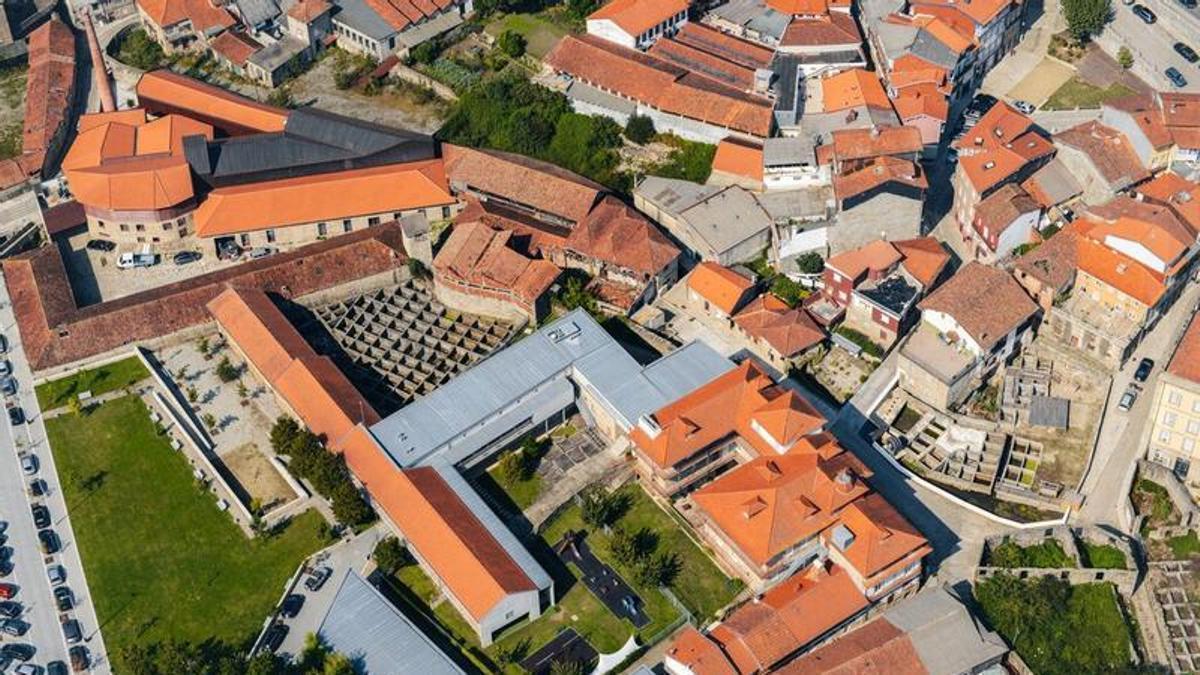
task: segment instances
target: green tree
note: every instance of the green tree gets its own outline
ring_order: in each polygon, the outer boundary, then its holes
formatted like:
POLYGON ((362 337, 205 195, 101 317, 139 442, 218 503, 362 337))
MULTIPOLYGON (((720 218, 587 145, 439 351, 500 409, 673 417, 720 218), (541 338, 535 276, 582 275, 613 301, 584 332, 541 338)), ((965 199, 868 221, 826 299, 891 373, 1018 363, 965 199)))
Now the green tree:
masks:
POLYGON ((237 380, 240 374, 240 369, 233 364, 228 357, 223 357, 216 367, 215 372, 218 378, 224 383, 229 383, 237 380))
POLYGON ((566 310, 570 311, 579 308, 583 309, 593 316, 599 315, 598 301, 595 295, 586 285, 583 279, 578 276, 571 276, 567 281, 560 293, 558 300, 566 310))
POLYGON ((281 454, 287 454, 287 450, 293 441, 301 431, 299 426, 295 419, 287 416, 280 416, 271 428, 269 439, 272 447, 275 452, 281 454))
POLYGON ((212 358, 210 352, 211 346, 207 336, 198 337, 196 344, 197 351, 206 359, 212 358))
POLYGON ((134 28, 121 41, 117 54, 117 60, 142 70, 151 70, 165 66, 167 61, 164 51, 142 28, 134 28))
POLYGON ((393 574, 410 561, 409 553, 395 536, 390 536, 377 543, 373 552, 372 557, 381 570, 388 574, 393 574))
POLYGON ((429 280, 432 276, 430 271, 421 260, 414 258, 409 258, 407 262, 408 270, 412 278, 423 281, 429 280))
POLYGON ((609 549, 615 561, 619 564, 626 567, 633 567, 637 561, 639 553, 635 535, 620 527, 614 527, 609 541, 609 549))
POLYGON ((680 558, 673 553, 661 553, 651 557, 647 557, 635 568, 635 578, 642 586, 651 587, 670 586, 677 576, 681 568, 680 558))
POLYGON ((594 528, 603 528, 615 522, 620 515, 623 508, 623 502, 618 495, 611 493, 600 487, 593 487, 586 490, 580 495, 581 505, 581 513, 584 523, 594 528))
POLYGON ((291 92, 290 87, 286 86, 280 86, 271 91, 266 100, 267 104, 281 108, 290 108, 294 106, 294 101, 291 92))
POLYGON ((519 58, 525 54, 527 46, 526 38, 521 34, 512 30, 506 30, 501 33, 497 40, 497 45, 502 52, 511 58, 519 58))
POLYGON ((823 258, 817 252, 807 252, 798 257, 796 263, 799 272, 806 274, 816 274, 821 273, 824 269, 825 264, 823 258))
POLYGON ((433 63, 439 55, 440 51, 439 46, 435 40, 427 40, 410 49, 410 55, 415 62, 428 65, 433 63))
POLYGON ((355 671, 352 662, 346 655, 334 652, 327 655, 323 664, 322 675, 355 675, 355 671))
POLYGON ((595 11, 599 4, 598 0, 566 0, 567 13, 572 17, 578 20, 582 20, 595 11))
POLYGON ((653 120, 649 116, 633 115, 627 121, 624 131, 625 135, 631 142, 642 145, 652 140, 655 136, 656 132, 653 120))
POLYGON ((1113 14, 1111 0, 1062 0, 1062 9, 1070 32, 1077 40, 1084 41, 1099 33, 1112 18, 1113 14))
POLYGON ((585 675, 586 671, 585 664, 576 660, 554 660, 549 671, 550 675, 585 675))
POLYGON ((1131 69, 1134 63, 1134 58, 1132 53, 1128 47, 1122 46, 1118 51, 1117 60, 1123 69, 1131 69))

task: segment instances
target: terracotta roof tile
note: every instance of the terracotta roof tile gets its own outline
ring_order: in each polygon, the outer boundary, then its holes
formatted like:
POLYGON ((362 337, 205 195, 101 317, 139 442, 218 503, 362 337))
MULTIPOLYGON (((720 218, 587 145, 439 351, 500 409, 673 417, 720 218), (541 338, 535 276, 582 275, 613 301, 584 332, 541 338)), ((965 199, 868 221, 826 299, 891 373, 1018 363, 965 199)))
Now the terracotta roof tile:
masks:
POLYGON ((64 124, 74 91, 75 59, 75 44, 73 31, 55 16, 35 29, 29 34, 28 65, 25 98, 26 106, 22 131, 22 156, 17 159, 23 174, 32 175, 41 171, 45 158, 60 127, 64 124))
POLYGON ((991 234, 997 237, 1004 232, 1020 217, 1031 212, 1041 212, 1041 206, 1024 190, 1012 182, 1003 186, 982 200, 976 208, 973 226, 982 236, 985 228, 991 234))
POLYGON ((228 11, 208 0, 137 0, 138 7, 160 28, 172 26, 188 19, 197 33, 206 33, 215 29, 229 28, 237 22, 228 11))
POLYGON ((1149 181, 1138 186, 1135 190, 1148 200, 1169 208, 1195 233, 1200 234, 1200 184, 1186 179, 1170 171, 1159 174, 1149 181))
POLYGON ((727 138, 718 143, 712 166, 713 171, 746 178, 760 183, 763 179, 763 149, 761 145, 752 144, 729 138, 727 138))
POLYGON ((701 263, 687 276, 687 285, 712 305, 728 315, 733 315, 754 286, 752 281, 730 269, 714 262, 706 261, 701 263))
POLYGON ((519 155, 492 150, 471 148, 443 143, 442 148, 446 175, 452 187, 457 191, 464 188, 502 197, 507 200, 572 221, 583 220, 599 200, 605 188, 595 183, 555 165, 519 155))
POLYGON ((834 269, 851 280, 858 280, 867 272, 885 273, 903 260, 904 256, 893 244, 885 240, 875 240, 856 249, 849 250, 830 257, 826 262, 826 267, 834 269))
POLYGON ((646 52, 664 61, 707 77, 719 83, 745 91, 753 91, 756 73, 754 68, 731 62, 694 46, 668 38, 658 39, 646 52))
POLYGON ((440 161, 428 160, 217 188, 208 194, 194 215, 197 235, 208 237, 357 216, 398 213, 404 211, 451 205, 455 200, 449 193, 440 161))
POLYGON ((833 12, 820 16, 803 16, 792 19, 780 40, 780 47, 823 47, 852 46, 857 49, 863 41, 862 34, 856 22, 848 13, 833 12))
POLYGON ((688 9, 689 5, 688 0, 611 0, 588 16, 587 20, 609 20, 630 35, 636 37, 688 9))
POLYGON ((905 270, 928 291, 946 268, 949 263, 951 256, 937 239, 933 237, 924 237, 914 239, 891 242, 904 258, 902 265, 905 270))
POLYGON ((317 356, 315 352, 264 291, 256 289, 229 287, 206 305, 208 310, 258 373, 271 385, 278 380, 296 358, 317 356))
POLYGON ((167 70, 156 70, 145 73, 138 81, 136 88, 139 104, 158 114, 175 112, 234 131, 249 131, 267 133, 283 131, 288 115, 287 111, 260 103, 225 90, 167 70))
POLYGON ((833 155, 839 162, 883 156, 905 155, 919 153, 924 146, 919 130, 908 126, 884 126, 858 129, 840 129, 833 132, 831 144, 833 155))
POLYGON ((568 36, 560 40, 544 59, 546 64, 557 71, 628 98, 639 101, 663 111, 758 137, 768 137, 773 127, 772 103, 767 99, 752 95, 647 54, 628 49, 591 35, 568 36))
POLYGON ((932 551, 925 538, 880 494, 872 493, 850 503, 840 514, 839 520, 854 536, 852 542, 841 551, 843 557, 867 582, 868 586, 874 585, 874 578, 891 573, 916 559, 923 557, 932 551))
POLYGON ((852 68, 820 79, 821 97, 824 112, 835 112, 861 106, 866 106, 891 110, 892 104, 876 74, 861 68, 852 68))
POLYGON ((752 301, 734 317, 735 323, 751 337, 761 339, 785 358, 792 358, 825 341, 826 333, 804 308, 792 308, 771 293, 765 293, 752 301))
POLYGON ((906 634, 884 618, 879 618, 784 665, 776 671, 776 675, 930 675, 912 642, 906 634))
POLYGON ((840 202, 891 183, 895 183, 924 190, 928 188, 928 181, 917 163, 911 161, 888 156, 880 156, 863 165, 833 177, 834 192, 840 202))
POLYGON ((1076 239, 1079 235, 1075 228, 1065 228, 1044 242, 1034 250, 1014 260, 1014 267, 1056 291, 1063 289, 1073 282, 1078 265, 1078 247, 1076 239))
POLYGON ((1195 237, 1189 229, 1175 221, 1164 219, 1152 219, 1121 215, 1115 219, 1098 222, 1092 219, 1084 220, 1080 226, 1085 227, 1086 236, 1104 244, 1108 237, 1118 238, 1135 244, 1139 244, 1156 257, 1168 268, 1177 262, 1180 258, 1195 242, 1195 237))
POLYGON ((1162 105, 1162 113, 1165 124, 1174 133, 1179 129, 1200 127, 1200 94, 1177 92, 1163 92, 1158 95, 1162 105))
POLYGON ((1178 343, 1167 367, 1167 371, 1176 376, 1200 384, 1200 314, 1194 314, 1184 334, 1178 343))
POLYGON ((262 45, 241 31, 229 30, 223 32, 209 43, 210 49, 227 60, 239 66, 243 66, 250 57, 261 49, 262 45))
POLYGON ((918 305, 923 311, 937 311, 950 315, 985 352, 989 350, 1009 333, 1021 325, 1038 311, 1038 307, 1008 272, 972 260, 918 305))
POLYGON ((1148 95, 1136 94, 1103 103, 1103 107, 1109 107, 1124 112, 1132 117, 1134 121, 1155 149, 1163 149, 1172 144, 1172 135, 1165 122, 1162 111, 1155 99, 1148 95))
POLYGON ((928 9, 937 8, 944 8, 963 14, 980 26, 986 26, 1006 8, 1017 3, 1012 0, 976 0, 959 3, 952 0, 918 0, 912 3, 914 13, 918 13, 928 9))
POLYGON ((671 40, 697 48, 730 62, 752 69, 769 68, 774 56, 774 50, 759 43, 739 38, 698 22, 690 22, 683 25, 671 40))
POLYGON ((1078 253, 1078 269, 1139 302, 1148 307, 1154 307, 1166 292, 1166 287, 1163 277, 1129 257, 1115 251, 1087 236, 1082 236, 1077 239, 1078 253))
POLYGON ((1073 148, 1086 155, 1107 183, 1119 190, 1148 178, 1150 174, 1143 166, 1132 145, 1123 133, 1092 120, 1058 133, 1053 137, 1056 144, 1073 148))
POLYGON ((740 675, 733 665, 716 644, 693 627, 685 626, 675 638, 665 656, 683 665, 694 675, 740 675))
POLYGON ((433 262, 435 273, 448 276, 473 286, 513 293, 527 306, 533 306, 550 288, 561 272, 554 264, 546 260, 530 259, 512 248, 510 242, 512 232, 498 231, 481 222, 467 222, 456 225, 433 262))
POLYGON ((633 271, 647 278, 660 272, 679 257, 681 251, 649 219, 614 196, 606 194, 584 220, 575 225, 563 245, 567 249, 589 258, 633 271))
POLYGON ((332 4, 326 0, 298 0, 288 11, 288 16, 305 23, 311 22, 318 17, 332 9, 332 4))

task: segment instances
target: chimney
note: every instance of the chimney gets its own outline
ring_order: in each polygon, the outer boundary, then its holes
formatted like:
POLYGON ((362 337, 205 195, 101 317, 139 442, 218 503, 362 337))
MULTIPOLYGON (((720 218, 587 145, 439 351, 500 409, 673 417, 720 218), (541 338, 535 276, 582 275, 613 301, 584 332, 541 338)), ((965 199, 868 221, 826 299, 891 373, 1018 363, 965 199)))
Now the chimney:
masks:
POLYGON ((102 112, 112 112, 116 110, 115 100, 109 79, 107 65, 98 41, 90 13, 87 9, 81 12, 93 67, 93 74, 96 84, 102 112))
POLYGON ((880 130, 878 126, 874 125, 870 128, 870 138, 878 138, 880 134, 880 130))

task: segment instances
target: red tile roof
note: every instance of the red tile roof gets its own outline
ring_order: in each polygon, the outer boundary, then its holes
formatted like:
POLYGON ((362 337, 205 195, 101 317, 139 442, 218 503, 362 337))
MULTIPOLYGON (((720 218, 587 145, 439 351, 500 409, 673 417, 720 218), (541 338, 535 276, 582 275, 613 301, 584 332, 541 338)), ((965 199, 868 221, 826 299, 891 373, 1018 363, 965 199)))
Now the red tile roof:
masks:
POLYGON ((1166 291, 1164 277, 1134 260, 1103 245, 1086 236, 1080 236, 1077 241, 1078 253, 1077 262, 1079 271, 1089 275, 1147 307, 1155 307, 1166 291))
POLYGON ((1141 94, 1136 94, 1103 103, 1103 107, 1110 107, 1128 114, 1155 149, 1164 149, 1172 144, 1172 135, 1165 122, 1161 108, 1152 96, 1141 94))
POLYGON ((643 215, 613 195, 604 196, 585 219, 575 225, 562 246, 592 260, 597 260, 641 274, 646 279, 659 273, 679 257, 680 251, 656 226, 643 215))
POLYGON ((774 350, 785 358, 793 358, 824 341, 826 337, 825 332, 807 311, 800 307, 792 308, 772 293, 763 293, 735 315, 734 320, 738 327, 752 337, 763 340, 774 350))
POLYGON ((904 258, 902 265, 906 271, 928 291, 946 268, 951 256, 937 239, 933 237, 924 237, 908 240, 902 240, 891 242, 904 258))
POLYGON ((845 452, 835 443, 829 442, 822 449, 803 441, 797 448, 782 456, 761 456, 730 471, 693 493, 692 499, 696 506, 727 539, 734 543, 746 558, 761 566, 835 524, 844 507, 869 493, 870 488, 863 480, 872 474, 852 453, 845 452))
POLYGON ((805 16, 794 18, 789 24, 780 40, 780 47, 828 47, 851 46, 858 48, 863 41, 862 34, 856 22, 847 12, 832 12, 822 16, 805 16))
POLYGON ((774 672, 778 675, 930 675, 908 635, 885 619, 879 618, 784 665, 774 672))
POLYGON ((433 261, 435 273, 472 286, 513 294, 528 307, 532 307, 550 288, 561 272, 551 261, 528 258, 511 247, 512 232, 495 230, 479 221, 456 224, 451 234, 433 261))
POLYGON ((690 22, 683 25, 671 39, 677 42, 691 46, 728 61, 752 69, 769 68, 775 52, 770 48, 758 43, 736 37, 698 22, 690 22))
POLYGON ((904 257, 895 245, 885 240, 875 240, 856 249, 849 250, 830 257, 826 262, 826 267, 833 269, 850 279, 856 281, 866 273, 871 272, 881 274, 886 272, 902 261, 904 257))
POLYGON ((236 65, 243 66, 250 57, 261 49, 262 45, 241 31, 230 30, 223 32, 209 43, 210 50, 236 65))
POLYGON ((998 237, 1010 227, 1016 220, 1027 214, 1041 211, 1041 206, 1024 190, 1012 182, 998 189, 980 202, 975 211, 974 228, 982 235, 985 227, 991 235, 998 237))
POLYGON ((985 352, 989 350, 1036 313, 1039 308, 1009 273, 998 268, 971 260, 952 277, 919 303, 921 310, 942 312, 953 318, 985 352))
POLYGON ((841 202, 892 183, 917 188, 924 190, 928 188, 928 181, 917 163, 908 160, 887 156, 880 156, 861 166, 834 176, 833 181, 834 192, 837 198, 841 202))
POLYGON ((56 17, 53 17, 30 33, 28 51, 28 69, 25 95, 26 107, 22 132, 22 156, 18 158, 19 166, 27 176, 40 172, 53 140, 66 119, 72 100, 75 70, 75 44, 73 31, 56 17))
POLYGON ((441 162, 436 160, 411 162, 222 187, 211 191, 194 213, 195 226, 198 236, 208 237, 345 218, 381 214, 389 220, 394 213, 450 205, 456 200, 449 193, 441 162))
POLYGON ((687 285, 714 307, 729 315, 733 315, 754 286, 751 280, 728 268, 713 262, 701 262, 687 277, 687 285))
POLYGON ((1038 133, 1032 121, 1004 102, 999 102, 986 112, 974 128, 953 144, 959 151, 959 167, 974 186, 977 193, 981 193, 1008 179, 1030 163, 1053 154, 1054 146, 1045 138, 1038 133))
POLYGON ((861 68, 852 68, 820 79, 822 111, 827 112, 834 112, 862 106, 891 110, 892 104, 876 74, 861 68))
POLYGON ((840 521, 854 536, 853 541, 840 554, 865 580, 868 587, 873 586, 877 577, 885 576, 928 554, 932 551, 925 538, 880 494, 872 493, 850 503, 840 515, 840 521))
POLYGON ((138 81, 136 88, 139 104, 155 114, 180 113, 197 120, 208 123, 231 134, 251 132, 270 133, 283 131, 288 115, 286 110, 266 105, 238 95, 221 88, 166 70, 157 70, 144 73, 138 81))
POLYGON ((689 6, 689 0, 611 0, 588 16, 587 20, 610 20, 627 33, 635 38, 662 23, 667 21, 682 12, 686 12, 689 6))
POLYGON ((186 20, 190 21, 195 32, 205 34, 212 30, 226 29, 235 25, 236 20, 226 9, 208 0, 137 0, 137 5, 148 18, 160 28, 166 28, 186 20))
POLYGON ((686 625, 675 638, 664 657, 679 663, 689 670, 692 675, 740 675, 728 658, 715 643, 690 625, 686 625))
POLYGON ((723 85, 727 85, 745 91, 752 91, 755 85, 755 68, 728 61, 704 50, 669 38, 664 38, 656 41, 646 52, 650 55, 681 68, 687 69, 711 79, 723 85))
POLYGON ((833 132, 831 145, 834 158, 839 161, 847 161, 884 156, 912 155, 920 152, 924 146, 920 132, 916 128, 907 126, 884 126, 880 127, 853 129, 840 129, 833 132))
POLYGON ((1056 292, 1066 288, 1069 284, 1073 283, 1078 266, 1078 246, 1075 240, 1080 235, 1075 227, 1069 227, 1062 230, 1045 241, 1034 250, 1014 260, 1014 268, 1036 279, 1056 292))
POLYGON ((745 178, 759 182, 763 181, 763 146, 729 138, 726 138, 719 143, 713 160, 712 171, 745 178))
POLYGON ((288 16, 305 23, 311 22, 318 17, 332 9, 333 5, 326 0, 299 0, 288 11, 288 16))
POLYGON ((940 8, 959 13, 967 17, 973 22, 981 26, 986 26, 1006 8, 1018 4, 1013 0, 974 0, 970 2, 957 3, 953 0, 918 0, 912 3, 912 13, 920 13, 924 11, 931 11, 940 8))
POLYGON ((1194 314, 1183 336, 1178 343, 1167 367, 1167 371, 1173 375, 1200 384, 1200 314, 1194 314))
POLYGON ((1150 174, 1143 165, 1132 145, 1122 132, 1092 120, 1055 134, 1053 138, 1056 144, 1073 148, 1086 155, 1104 180, 1118 190, 1148 178, 1150 174))
POLYGON ((1186 179, 1170 171, 1159 174, 1151 180, 1138 186, 1135 190, 1148 200, 1168 207, 1195 233, 1200 234, 1200 184, 1186 179))
POLYGON ((649 105, 665 112, 758 137, 768 137, 773 127, 773 105, 768 99, 751 95, 653 56, 625 48, 591 35, 573 36, 568 34, 544 58, 545 63, 556 71, 617 94, 649 105))

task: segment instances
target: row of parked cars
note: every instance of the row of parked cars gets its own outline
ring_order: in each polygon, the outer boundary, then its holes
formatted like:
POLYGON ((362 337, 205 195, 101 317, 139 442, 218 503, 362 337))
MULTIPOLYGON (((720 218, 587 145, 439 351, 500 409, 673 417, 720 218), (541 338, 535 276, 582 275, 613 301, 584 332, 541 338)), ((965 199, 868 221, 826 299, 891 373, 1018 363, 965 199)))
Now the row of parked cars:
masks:
MULTIPOLYGON (((41 499, 50 492, 46 481, 39 476, 41 465, 36 453, 22 451, 18 456, 21 469, 28 482, 27 493, 31 499, 30 512, 35 526, 40 552, 48 560, 63 549, 61 540, 53 528, 50 510, 41 499)), ((66 570, 61 564, 51 563, 45 569, 51 586, 63 636, 69 646, 70 670, 80 672, 90 667, 90 654, 82 644, 83 636, 80 624, 70 613, 75 607, 75 597, 67 582, 66 570)), ((3 580, 11 576, 14 570, 12 546, 7 546, 7 521, 0 521, 0 634, 15 638, 23 637, 31 626, 23 619, 24 607, 18 599, 19 586, 3 580)), ((25 643, 12 642, 0 646, 0 673, 8 673, 10 668, 18 675, 67 675, 68 665, 61 661, 50 662, 44 670, 29 662, 36 653, 35 646, 25 643)), ((15 427, 25 423, 25 414, 15 398, 18 388, 10 362, 2 356, 10 350, 6 337, 0 333, 0 391, 4 396, 10 423, 15 427)))
MULTIPOLYGON (((1155 24, 1158 16, 1149 8, 1142 4, 1133 4, 1135 0, 1125 0, 1125 5, 1131 5, 1131 12, 1146 24, 1155 24)), ((1183 42, 1175 42, 1172 49, 1187 61, 1193 64, 1200 60, 1200 55, 1190 46, 1183 42)), ((1164 74, 1171 83, 1178 88, 1186 87, 1188 83, 1186 77, 1176 68, 1171 66, 1164 69, 1164 74)), ((1177 0, 1185 9, 1195 9, 1197 5, 1197 0, 1177 0)))
MULTIPOLYGON (((277 652, 289 632, 289 626, 283 621, 296 617, 305 603, 305 595, 298 593, 290 593, 284 599, 280 606, 277 619, 265 632, 262 643, 262 647, 272 653, 277 652)), ((313 593, 319 591, 332 575, 332 569, 327 566, 319 566, 309 571, 303 582, 304 588, 313 593)))

